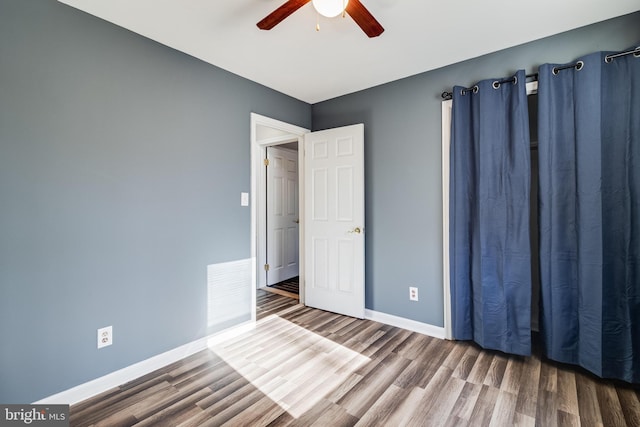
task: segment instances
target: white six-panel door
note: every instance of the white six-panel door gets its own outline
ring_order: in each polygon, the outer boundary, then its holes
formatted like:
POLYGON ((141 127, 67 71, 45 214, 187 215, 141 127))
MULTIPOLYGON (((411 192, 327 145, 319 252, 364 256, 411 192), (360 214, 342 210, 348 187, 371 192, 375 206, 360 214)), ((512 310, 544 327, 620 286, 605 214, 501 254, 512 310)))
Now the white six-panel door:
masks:
POLYGON ((305 247, 306 305, 359 318, 364 318, 364 128, 362 124, 305 134, 305 247))
POLYGON ((267 285, 272 285, 299 275, 299 255, 298 244, 299 238, 298 195, 298 152, 270 146, 267 150, 268 165, 267 170, 267 261, 269 268, 267 275, 267 285))

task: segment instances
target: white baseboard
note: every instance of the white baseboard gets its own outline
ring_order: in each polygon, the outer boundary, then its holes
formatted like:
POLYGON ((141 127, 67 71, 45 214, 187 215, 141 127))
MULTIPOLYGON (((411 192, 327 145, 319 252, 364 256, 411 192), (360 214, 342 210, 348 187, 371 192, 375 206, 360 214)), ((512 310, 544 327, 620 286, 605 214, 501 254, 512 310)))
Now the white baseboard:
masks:
POLYGON ((367 309, 365 309, 365 318, 374 321, 405 329, 440 339, 445 339, 445 328, 432 325, 392 315, 367 309))
POLYGON ((249 321, 226 330, 194 341, 126 367, 59 393, 50 396, 33 403, 36 404, 75 404, 126 383, 203 350, 216 343, 229 339, 255 327, 255 323, 249 321))

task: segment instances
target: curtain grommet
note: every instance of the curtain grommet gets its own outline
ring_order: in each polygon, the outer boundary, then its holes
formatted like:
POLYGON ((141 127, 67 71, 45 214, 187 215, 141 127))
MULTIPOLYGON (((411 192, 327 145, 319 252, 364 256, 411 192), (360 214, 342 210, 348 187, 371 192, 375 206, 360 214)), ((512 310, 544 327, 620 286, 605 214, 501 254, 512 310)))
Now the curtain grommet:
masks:
POLYGON ((518 81, 518 80, 517 76, 514 76, 513 79, 513 85, 517 85, 518 81))
POLYGON ((479 89, 479 88, 476 84, 473 88, 473 92, 474 94, 478 93, 479 89))
POLYGON ((639 58, 640 58, 640 46, 638 46, 637 48, 636 46, 635 52, 633 54, 634 57, 639 58))
POLYGON ((553 75, 558 75, 559 73, 559 71, 557 67, 553 67, 552 72, 553 75))
POLYGON ((492 84, 493 89, 499 89, 500 87, 500 82, 498 81, 494 81, 492 84))
POLYGON ((579 71, 584 67, 584 62, 580 60, 576 63, 575 68, 578 72, 579 71))

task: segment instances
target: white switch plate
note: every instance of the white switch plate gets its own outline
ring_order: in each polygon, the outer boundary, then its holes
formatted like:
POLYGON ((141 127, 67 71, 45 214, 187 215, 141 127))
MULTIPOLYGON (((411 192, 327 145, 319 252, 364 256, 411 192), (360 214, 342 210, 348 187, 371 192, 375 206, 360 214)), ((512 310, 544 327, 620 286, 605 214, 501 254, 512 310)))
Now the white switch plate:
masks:
POLYGON ((107 327, 101 328, 97 330, 97 348, 99 349, 113 344, 113 338, 112 325, 107 327))
POLYGON ((249 193, 245 192, 242 192, 241 195, 241 206, 248 206, 249 204, 249 193))

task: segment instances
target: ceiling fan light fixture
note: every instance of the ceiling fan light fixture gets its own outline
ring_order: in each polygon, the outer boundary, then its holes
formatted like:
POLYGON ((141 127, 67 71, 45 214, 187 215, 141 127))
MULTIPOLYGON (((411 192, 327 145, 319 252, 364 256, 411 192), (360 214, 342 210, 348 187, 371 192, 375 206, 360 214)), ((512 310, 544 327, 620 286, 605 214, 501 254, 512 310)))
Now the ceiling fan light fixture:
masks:
POLYGON ((313 5, 317 12, 325 17, 332 18, 337 16, 345 10, 349 0, 312 0, 313 5))

